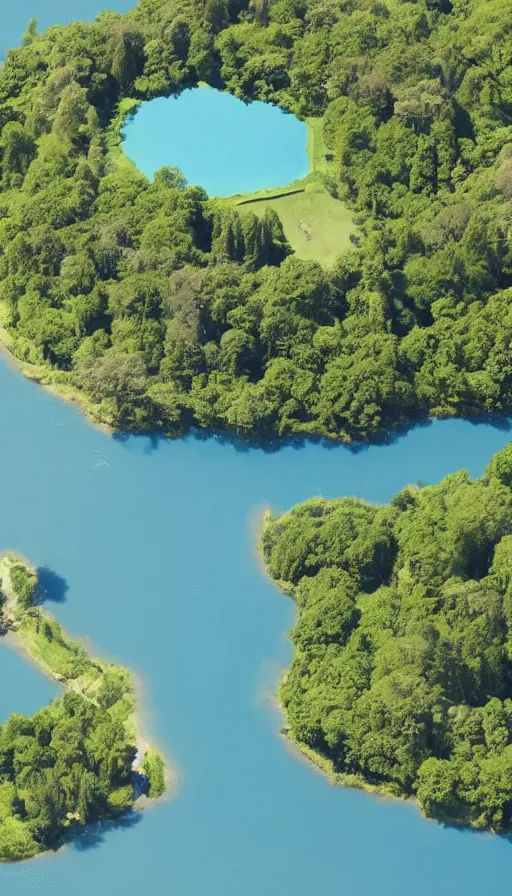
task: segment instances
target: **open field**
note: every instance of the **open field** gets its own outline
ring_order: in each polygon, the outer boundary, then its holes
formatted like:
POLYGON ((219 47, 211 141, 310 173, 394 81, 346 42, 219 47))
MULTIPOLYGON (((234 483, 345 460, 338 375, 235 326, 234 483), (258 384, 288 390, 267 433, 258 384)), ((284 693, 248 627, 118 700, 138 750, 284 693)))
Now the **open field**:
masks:
POLYGON ((264 200, 237 207, 240 212, 249 211, 259 216, 264 214, 266 208, 273 208, 279 216, 289 243, 300 258, 315 260, 325 266, 331 265, 339 254, 350 245, 349 237, 354 228, 350 212, 344 204, 332 198, 324 188, 313 191, 306 191, 278 198, 264 200))
POLYGON ((263 190, 247 195, 230 197, 226 202, 234 202, 239 212, 251 212, 259 216, 264 214, 266 207, 273 208, 279 216, 289 243, 300 258, 317 261, 325 266, 331 265, 340 253, 350 246, 350 234, 356 232, 350 211, 344 204, 332 198, 323 185, 323 175, 328 175, 332 165, 323 135, 323 118, 307 118, 309 171, 304 179, 295 181, 279 189, 263 190))

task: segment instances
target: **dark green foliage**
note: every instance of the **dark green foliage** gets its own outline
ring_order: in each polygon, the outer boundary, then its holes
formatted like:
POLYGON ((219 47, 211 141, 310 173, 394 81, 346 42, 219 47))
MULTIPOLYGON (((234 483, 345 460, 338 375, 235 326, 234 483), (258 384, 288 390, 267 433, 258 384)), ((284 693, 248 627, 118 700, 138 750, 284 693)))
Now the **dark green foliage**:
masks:
POLYGON ((0 73, 0 305, 17 357, 44 366, 46 375, 79 389, 96 404, 98 417, 124 429, 160 428, 176 436, 190 426, 227 427, 252 434, 319 433, 344 440, 366 438, 419 414, 448 415, 512 409, 510 360, 512 276, 512 92, 509 75, 512 20, 507 0, 419 0, 415 3, 325 2, 278 0, 255 2, 141 0, 128 15, 104 13, 93 23, 55 26, 40 36, 32 22, 20 47, 9 52, 0 73), (201 189, 188 187, 179 172, 166 168, 150 183, 130 167, 118 167, 108 150, 107 129, 121 98, 148 99, 195 85, 202 78, 246 100, 268 100, 301 116, 324 116, 324 136, 330 161, 325 183, 332 195, 351 204, 359 227, 358 247, 343 255, 330 271, 292 257, 277 216, 270 212, 260 219, 209 199, 201 189))
POLYGON ((68 693, 31 717, 12 715, 0 729, 0 858, 23 858, 42 850, 56 847, 69 826, 112 816, 132 805, 131 768, 136 751, 128 741, 122 724, 81 696, 68 693), (122 804, 118 801, 121 790, 124 795, 122 804))
POLYGON ((10 573, 11 583, 16 596, 18 609, 22 613, 34 604, 36 595, 37 577, 30 572, 24 564, 20 563, 11 566, 10 573))
POLYGON ((510 445, 494 457, 482 479, 471 481, 465 472, 454 473, 435 486, 405 489, 385 508, 346 498, 334 501, 315 499, 264 525, 263 547, 270 574, 296 599, 299 617, 291 634, 295 649, 292 664, 280 691, 292 737, 332 761, 335 770, 401 795, 415 795, 426 814, 440 819, 500 831, 512 828, 512 452, 510 445))

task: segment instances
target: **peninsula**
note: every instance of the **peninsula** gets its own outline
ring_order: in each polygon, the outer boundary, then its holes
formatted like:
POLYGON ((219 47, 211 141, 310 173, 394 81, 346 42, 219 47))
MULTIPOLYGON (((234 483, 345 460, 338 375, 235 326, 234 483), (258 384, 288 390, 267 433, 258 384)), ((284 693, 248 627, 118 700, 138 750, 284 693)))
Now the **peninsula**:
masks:
POLYGON ((512 285, 512 140, 510 78, 510 9, 499 0, 419 0, 415 3, 369 3, 257 2, 142 0, 126 15, 100 13, 95 22, 55 25, 40 35, 33 20, 20 46, 9 50, 0 72, 0 336, 27 373, 79 400, 97 420, 123 430, 158 430, 175 437, 195 426, 255 437, 319 436, 346 441, 367 440, 425 417, 511 412, 509 365, 512 285), (140 103, 179 94, 204 82, 247 102, 269 102, 309 123, 313 181, 293 195, 216 199, 197 186, 189 186, 171 160, 149 181, 119 150, 119 127, 126 111, 140 103), (311 252, 327 219, 332 240, 324 252, 311 252))
POLYGON ((0 862, 26 859, 44 851, 56 849, 90 822, 115 818, 142 804, 141 797, 158 798, 166 787, 164 762, 159 754, 147 748, 139 758, 142 744, 136 721, 135 689, 129 670, 89 656, 80 644, 69 637, 55 619, 38 605, 38 582, 36 573, 25 561, 10 553, 0 558, 0 635, 62 687, 63 694, 30 717, 14 713, 0 728, 0 862))
POLYGON ((437 485, 427 487, 407 486, 386 506, 378 507, 353 498, 330 500, 315 498, 264 524, 262 545, 270 576, 297 602, 298 618, 291 633, 294 649, 292 664, 280 687, 280 698, 286 717, 286 734, 336 782, 416 799, 425 814, 445 822, 504 832, 512 825, 512 443, 494 457, 481 479, 471 481, 463 470, 448 476, 437 485))

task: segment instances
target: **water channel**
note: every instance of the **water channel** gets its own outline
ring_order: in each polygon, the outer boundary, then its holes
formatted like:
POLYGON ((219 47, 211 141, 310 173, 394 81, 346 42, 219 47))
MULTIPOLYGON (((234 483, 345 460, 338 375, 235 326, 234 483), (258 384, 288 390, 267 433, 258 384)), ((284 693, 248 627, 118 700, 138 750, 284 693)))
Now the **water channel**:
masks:
MULTIPOLYGON (((493 453, 509 441, 508 431, 461 421, 445 421, 414 430, 393 444, 356 452, 310 444, 270 453, 195 435, 174 443, 145 437, 113 438, 90 426, 75 408, 52 397, 1 361, 0 549, 15 548, 48 572, 50 609, 72 635, 86 636, 98 651, 131 667, 141 676, 148 725, 155 740, 173 757, 179 778, 175 798, 111 830, 99 826, 62 853, 18 865, 0 865, 0 891, 8 896, 106 896, 110 894, 164 896, 415 896, 473 896, 502 891, 510 875, 512 847, 505 839, 451 830, 423 820, 413 805, 376 799, 355 791, 335 789, 289 752, 279 735, 280 719, 270 700, 280 673, 291 653, 285 634, 293 619, 293 605, 263 577, 254 551, 258 517, 264 505, 280 510, 318 493, 330 497, 353 494, 384 503, 404 484, 420 479, 431 482, 462 466, 478 476, 493 453)), ((0 644, 1 712, 31 711, 54 694, 51 686, 0 644)))
MULTIPOLYGON (((117 440, 90 426, 76 409, 46 394, 2 362, 0 368, 2 405, 0 546, 15 548, 63 579, 49 607, 72 634, 87 636, 97 650, 136 669, 143 683, 147 716, 152 734, 173 757, 181 774, 176 798, 143 814, 134 825, 107 831, 100 828, 59 855, 0 867, 0 889, 11 896, 31 893, 73 896, 150 893, 183 896, 281 896, 285 893, 363 896, 477 895, 499 889, 508 876, 512 846, 500 838, 453 831, 423 820, 413 805, 377 800, 355 791, 335 789, 289 753, 278 734, 279 717, 271 706, 271 693, 290 652, 284 633, 292 622, 293 606, 262 576, 254 551, 258 513, 265 504, 280 510, 312 495, 357 494, 376 502, 386 502, 401 485, 419 478, 430 482, 463 465, 475 476, 509 437, 507 431, 451 420, 415 430, 391 445, 354 453, 312 445, 269 453, 191 436, 176 442, 139 437, 117 440)), ((9 695, 8 708, 32 709, 41 696, 37 677, 12 675, 12 659, 4 645, 0 647, 0 677, 9 695)))

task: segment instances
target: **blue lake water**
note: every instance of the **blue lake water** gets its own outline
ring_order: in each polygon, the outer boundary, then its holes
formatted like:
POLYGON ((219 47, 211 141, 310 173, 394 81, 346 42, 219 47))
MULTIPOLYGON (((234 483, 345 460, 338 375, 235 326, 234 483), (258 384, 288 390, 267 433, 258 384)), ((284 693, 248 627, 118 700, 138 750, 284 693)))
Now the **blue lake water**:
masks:
MULTIPOLYGON (((42 675, 34 666, 27 662, 15 651, 7 648, 5 640, 0 639, 0 672, 2 684, 0 691, 0 725, 10 713, 17 712, 30 715, 58 695, 59 690, 56 685, 42 675)), ((6 548, 4 543, 2 550, 6 548)))
POLYGON ((190 184, 203 186, 211 196, 223 196, 254 191, 267 187, 279 187, 305 175, 308 169, 307 145, 307 128, 305 123, 273 106, 260 102, 246 104, 231 95, 209 88, 184 90, 179 97, 159 98, 141 105, 136 115, 125 127, 124 151, 150 179, 160 167, 174 165, 181 169, 190 184))
MULTIPOLYGON (((101 0, 75 0, 71 3, 67 0, 19 0, 11 4, 6 3, 0 10, 0 59, 4 57, 7 50, 18 44, 31 18, 35 16, 38 21, 39 30, 42 30, 55 23, 65 24, 73 20, 92 20, 107 5, 101 0)), ((126 12, 135 4, 135 0, 110 0, 107 4, 108 8, 121 12, 126 12)))
MULTIPOLYGON (((111 894, 165 896, 318 896, 474 896, 503 891, 512 863, 512 845, 496 837, 457 832, 423 820, 413 805, 377 800, 359 792, 333 788, 288 752, 278 734, 279 718, 269 701, 279 670, 289 662, 290 650, 285 634, 293 619, 293 605, 262 576, 253 550, 258 514, 264 504, 281 510, 312 495, 356 494, 377 502, 387 501, 403 484, 420 478, 431 482, 463 465, 478 475, 493 453, 509 441, 506 432, 457 420, 415 430, 392 445, 352 454, 343 448, 287 447, 273 454, 191 437, 173 443, 135 436, 121 442, 91 427, 74 408, 53 398, 0 363, 0 392, 2 408, 0 547, 15 548, 66 580, 65 600, 48 606, 73 635, 87 635, 98 650, 135 668, 143 679, 150 730, 181 769, 178 797, 143 814, 136 825, 98 835, 57 855, 18 865, 0 865, 0 891, 8 896, 86 896, 111 894)), ((19 694, 20 708, 42 696, 34 682, 12 676, 8 651, 0 645, 0 682, 19 694)))
MULTIPOLYGON (((254 552, 258 515, 265 504, 281 510, 312 495, 354 494, 384 503, 405 483, 421 479, 432 482, 463 465, 477 476, 493 453, 509 441, 507 432, 453 420, 413 431, 393 445, 352 454, 342 448, 283 448, 278 454, 240 450, 214 440, 153 441, 144 437, 118 441, 89 426, 75 409, 51 397, 0 362, 0 395, 2 408, 0 550, 14 548, 65 579, 58 591, 65 599, 48 606, 73 635, 86 635, 101 653, 130 665, 142 678, 149 729, 178 765, 181 780, 176 798, 145 813, 135 825, 107 832, 102 829, 60 854, 17 865, 0 865, 0 891, 7 896, 110 896, 121 892, 125 896, 306 896, 473 896, 504 891, 510 876, 512 846, 500 838, 453 831, 423 820, 414 807, 332 787, 289 753, 278 735, 280 720, 270 701, 280 669, 287 665, 291 653, 284 633, 293 620, 293 606, 262 576, 254 552)), ((13 710, 30 713, 55 693, 55 688, 0 642, 0 717, 13 710)), ((177 164, 214 194, 267 186, 272 172, 280 185, 303 172, 289 168, 277 174, 273 155, 263 184, 233 185, 229 170, 218 186, 206 183, 202 158, 196 173, 173 152, 178 104, 170 99, 168 120, 157 115, 153 130, 140 137, 148 146, 157 134, 165 156, 152 161, 147 173, 164 164, 177 164)), ((95 15, 102 1, 23 0, 0 14, 1 50, 17 41, 31 15, 39 15, 42 25, 95 15)), ((195 116, 203 157, 216 135, 204 117, 195 116)), ((146 113, 144 108, 130 131, 130 141, 146 113)), ((193 93, 212 109, 206 90, 193 93)))

